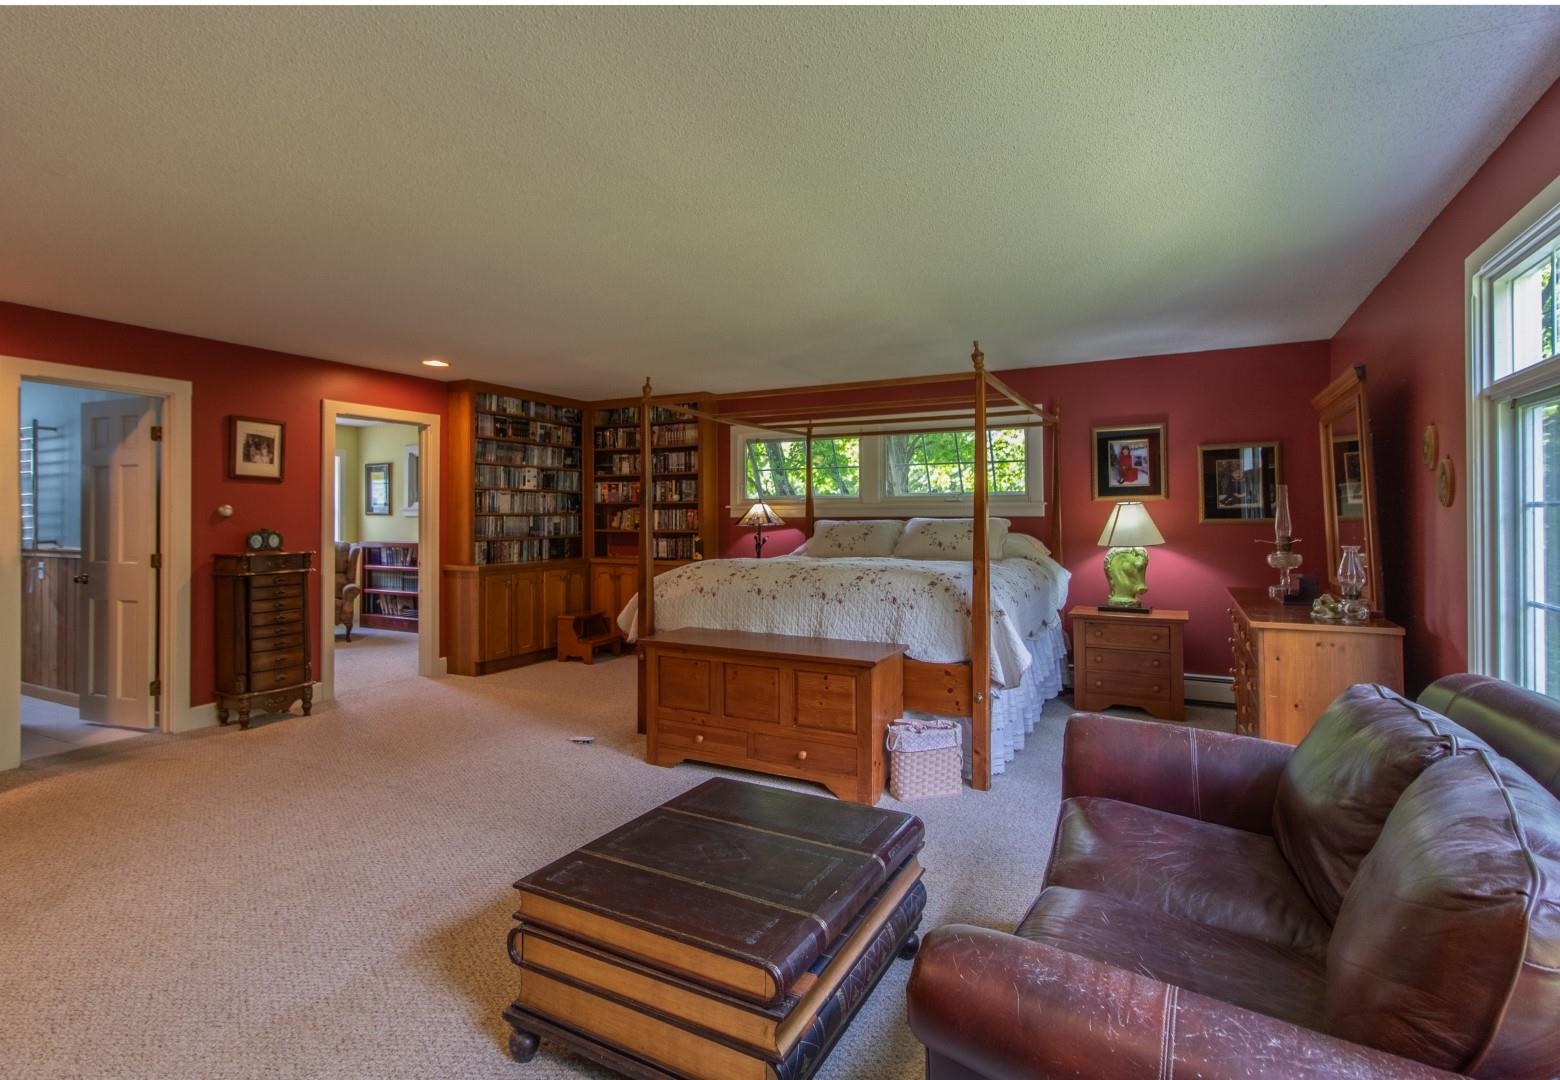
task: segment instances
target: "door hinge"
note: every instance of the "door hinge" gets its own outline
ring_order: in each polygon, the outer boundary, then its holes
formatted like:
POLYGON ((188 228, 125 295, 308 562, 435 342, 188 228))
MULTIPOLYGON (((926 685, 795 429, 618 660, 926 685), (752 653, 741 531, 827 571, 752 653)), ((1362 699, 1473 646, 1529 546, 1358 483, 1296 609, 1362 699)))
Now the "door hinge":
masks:
POLYGON ((159 425, 154 425, 151 429, 151 441, 155 442, 159 442, 163 441, 163 427, 159 425))
POLYGON ((150 566, 154 569, 162 569, 162 559, 160 553, 152 553, 150 557, 150 566))
POLYGON ((149 695, 155 697, 160 697, 162 692, 161 683, 160 679, 154 679, 149 684, 149 695))

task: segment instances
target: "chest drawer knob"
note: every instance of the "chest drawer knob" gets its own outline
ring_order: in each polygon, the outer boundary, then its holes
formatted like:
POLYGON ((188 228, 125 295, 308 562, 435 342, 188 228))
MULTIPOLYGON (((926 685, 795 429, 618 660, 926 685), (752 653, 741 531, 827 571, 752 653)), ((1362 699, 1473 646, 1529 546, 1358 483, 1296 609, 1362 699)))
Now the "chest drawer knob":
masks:
POLYGON ((796 757, 798 761, 806 760, 808 756, 808 752, 805 750, 797 750, 796 757))
POLYGON ((694 737, 695 744, 702 744, 705 740, 705 736, 702 734, 696 734, 694 737))

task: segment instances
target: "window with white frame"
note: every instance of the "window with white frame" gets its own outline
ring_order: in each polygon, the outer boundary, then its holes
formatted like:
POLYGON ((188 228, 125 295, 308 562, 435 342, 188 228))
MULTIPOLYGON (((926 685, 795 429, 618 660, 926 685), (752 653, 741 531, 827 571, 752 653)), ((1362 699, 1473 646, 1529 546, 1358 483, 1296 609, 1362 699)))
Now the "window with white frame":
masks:
MULTIPOLYGON (((973 505, 974 463, 974 431, 898 430, 890 433, 843 437, 814 437, 812 444, 812 484, 817 513, 845 517, 878 515, 903 516, 921 513, 945 515, 973 505)), ((732 513, 739 516, 749 504, 762 498, 781 514, 802 512, 806 491, 805 440, 738 428, 732 432, 732 513)), ((987 474, 992 512, 1036 517, 1045 513, 1041 477, 1041 427, 993 429, 988 433, 987 474)))
POLYGON ((1469 311, 1470 667, 1560 698, 1560 356, 1555 287, 1560 283, 1560 185, 1559 181, 1469 259, 1469 311))

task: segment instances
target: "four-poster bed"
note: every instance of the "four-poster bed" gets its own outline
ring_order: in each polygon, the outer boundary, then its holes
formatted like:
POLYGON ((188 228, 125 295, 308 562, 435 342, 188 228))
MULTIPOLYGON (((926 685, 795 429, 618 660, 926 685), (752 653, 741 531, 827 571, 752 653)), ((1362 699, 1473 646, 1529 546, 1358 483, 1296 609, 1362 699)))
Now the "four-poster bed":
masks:
MULTIPOLYGON (((1036 588, 1059 608, 1065 593, 1066 571, 1047 558, 1061 592, 1044 592, 1039 573, 1025 563, 1028 575, 1004 568, 997 576, 1003 605, 993 609, 993 536, 988 479, 988 430, 1042 428, 1050 545, 1059 560, 1061 549, 1059 478, 1055 449, 1058 412, 1028 401, 986 368, 977 341, 972 356, 973 372, 716 397, 708 410, 653 396, 647 379, 642 392, 640 448, 643 475, 650 475, 652 408, 803 442, 805 522, 810 541, 817 521, 814 493, 812 445, 815 439, 973 431, 973 516, 954 520, 968 523, 968 585, 940 561, 900 569, 918 590, 959 592, 961 618, 967 588, 968 634, 967 660, 949 660, 946 649, 930 649, 939 659, 927 661, 906 657, 903 667, 903 709, 970 719, 970 781, 977 790, 989 788, 992 772, 992 687, 1011 687, 1030 660, 1015 641, 1018 607, 1034 604, 1036 588), (836 404, 797 403, 797 399, 822 395, 836 398, 836 404), (997 639, 992 638, 994 609, 1001 618, 997 639), (886 397, 863 399, 892 386, 886 397), (967 392, 957 392, 959 383, 969 383, 967 392)), ((655 524, 653 484, 641 486, 640 586, 636 611, 625 609, 626 629, 643 639, 656 633, 657 590, 644 586, 655 580, 654 551, 655 524)), ((825 566, 790 572, 786 585, 841 596, 844 567, 825 566)), ((1045 612, 1050 630, 1060 640, 1059 611, 1045 612)), ((645 680, 641 669, 640 720, 645 724, 645 680)), ((946 618, 936 632, 950 636, 946 618)), ((1006 522, 998 518, 998 535, 1005 535, 1006 522)), ((882 639, 907 644, 904 635, 882 639)))

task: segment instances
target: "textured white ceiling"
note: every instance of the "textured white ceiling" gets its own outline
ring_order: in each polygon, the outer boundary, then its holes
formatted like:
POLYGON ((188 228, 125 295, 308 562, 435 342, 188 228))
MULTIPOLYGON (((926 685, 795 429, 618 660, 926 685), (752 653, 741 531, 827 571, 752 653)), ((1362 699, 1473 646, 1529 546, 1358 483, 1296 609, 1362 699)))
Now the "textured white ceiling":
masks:
POLYGON ((647 373, 660 388, 724 390, 960 369, 974 336, 999 368, 1328 337, 1560 72, 1560 12, 1553 8, 607 9, 3 9, 0 22, 0 299, 423 375, 417 359, 435 353, 455 362, 440 378, 478 377, 590 397, 635 392, 647 373))

